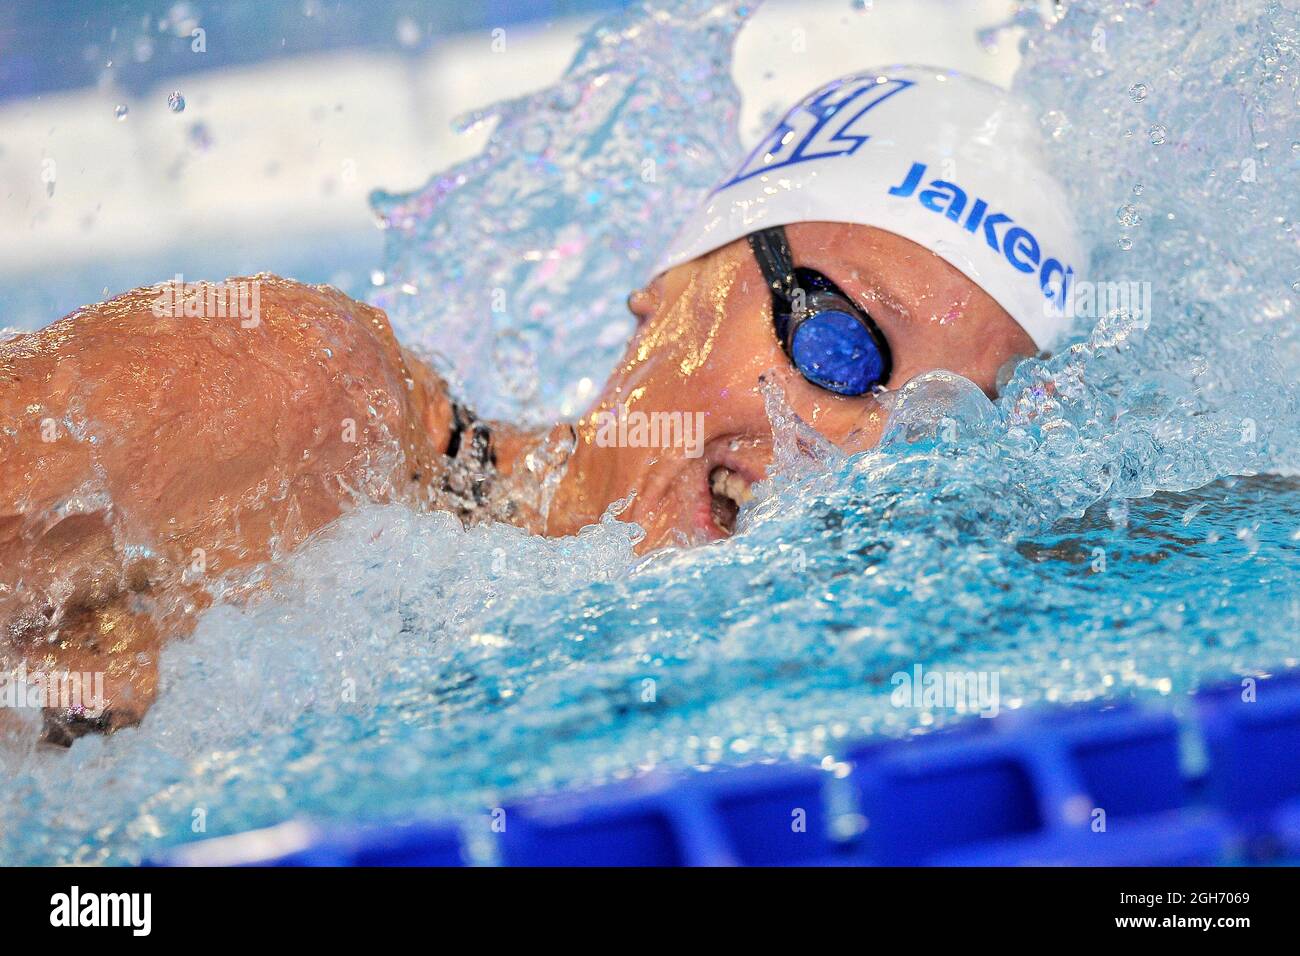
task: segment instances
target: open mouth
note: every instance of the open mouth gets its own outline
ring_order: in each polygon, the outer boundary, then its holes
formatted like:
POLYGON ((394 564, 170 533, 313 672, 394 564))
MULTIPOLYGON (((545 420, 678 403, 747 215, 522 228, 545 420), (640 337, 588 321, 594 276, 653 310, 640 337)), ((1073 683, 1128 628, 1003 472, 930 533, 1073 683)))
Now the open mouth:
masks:
POLYGON ((734 534, 737 516, 740 506, 752 499, 753 495, 749 482, 725 466, 717 466, 709 473, 709 483, 712 496, 711 511, 712 520, 718 529, 728 535, 734 534))

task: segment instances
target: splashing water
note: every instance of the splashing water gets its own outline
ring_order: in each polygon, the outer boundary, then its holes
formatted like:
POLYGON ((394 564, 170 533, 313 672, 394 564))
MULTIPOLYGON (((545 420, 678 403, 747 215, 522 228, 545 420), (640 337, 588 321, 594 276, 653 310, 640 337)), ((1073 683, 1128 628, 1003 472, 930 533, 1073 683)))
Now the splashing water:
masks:
MULTIPOLYGON (((547 541, 492 523, 465 531, 452 517, 370 505, 347 515, 276 570, 271 594, 247 607, 217 606, 163 656, 163 693, 142 727, 79 742, 65 753, 0 749, 11 793, 0 808, 4 861, 119 862, 197 837, 237 831, 307 812, 324 816, 434 814, 463 819, 472 832, 487 832, 487 810, 514 795, 673 768, 778 758, 825 761, 853 736, 906 734, 965 717, 961 709, 894 707, 891 676, 915 667, 997 674, 1002 711, 1043 702, 1150 696, 1180 700, 1201 682, 1296 664, 1300 565, 1300 401, 1293 283, 1298 283, 1295 123, 1300 23, 1278 3, 1226 0, 1191 9, 1082 1, 1047 23, 1026 2, 1013 23, 1028 30, 1018 86, 1044 117, 1044 136, 1094 245, 1095 279, 1151 282, 1150 313, 1119 310, 1079 326, 1075 346, 1018 367, 995 404, 954 374, 933 372, 886 396, 892 415, 879 450, 848 458, 819 440, 770 385, 764 394, 778 435, 778 468, 740 515, 738 537, 716 546, 633 558, 637 529, 610 517, 574 538, 547 541)), ((598 26, 557 88, 499 108, 488 152, 409 196, 376 198, 391 232, 380 298, 408 342, 465 346, 441 357, 474 400, 496 415, 533 403, 550 415, 576 409, 583 377, 598 380, 628 331, 620 305, 691 201, 733 155, 736 100, 721 66, 746 10, 691 4, 639 6, 598 26), (536 394, 511 391, 519 356, 539 374, 536 394), (656 159, 658 178, 640 179, 641 158, 656 159), (494 356, 481 372, 466 355, 494 356)))
POLYGON ((691 0, 640 4, 603 22, 589 33, 564 78, 552 88, 463 117, 462 128, 495 121, 490 143, 479 156, 436 176, 424 188, 400 197, 380 192, 371 197, 381 223, 390 233, 380 288, 371 301, 388 312, 401 341, 423 350, 482 414, 542 425, 581 411, 618 358, 634 327, 625 307, 626 294, 649 279, 654 258, 670 239, 676 222, 740 150, 735 132, 740 102, 728 72, 731 43, 749 10, 740 6, 691 0))

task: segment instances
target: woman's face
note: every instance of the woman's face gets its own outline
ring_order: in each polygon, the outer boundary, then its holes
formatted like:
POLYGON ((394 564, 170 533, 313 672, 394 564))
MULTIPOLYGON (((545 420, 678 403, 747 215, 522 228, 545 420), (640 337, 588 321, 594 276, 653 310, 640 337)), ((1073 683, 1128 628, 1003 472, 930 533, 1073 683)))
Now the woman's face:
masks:
MULTIPOLYGON (((841 397, 809 383, 791 364, 773 333, 771 296, 746 240, 739 240, 667 272, 628 299, 639 328, 596 403, 577 425, 578 444, 550 511, 547 532, 567 535, 597 520, 611 502, 636 493, 622 519, 639 523, 648 532, 640 550, 728 537, 734 527, 735 504, 764 473, 773 456, 773 436, 760 383, 766 378, 779 386, 789 407, 821 434, 848 453, 874 447, 885 425, 885 413, 875 396, 841 397)), ((908 240, 871 227, 833 223, 801 223, 785 228, 796 266, 821 271, 873 318, 890 345, 894 365, 886 388, 896 389, 918 374, 939 368, 957 372, 992 394, 998 370, 1010 359, 1037 351, 1029 337, 990 297, 944 260, 908 240)))

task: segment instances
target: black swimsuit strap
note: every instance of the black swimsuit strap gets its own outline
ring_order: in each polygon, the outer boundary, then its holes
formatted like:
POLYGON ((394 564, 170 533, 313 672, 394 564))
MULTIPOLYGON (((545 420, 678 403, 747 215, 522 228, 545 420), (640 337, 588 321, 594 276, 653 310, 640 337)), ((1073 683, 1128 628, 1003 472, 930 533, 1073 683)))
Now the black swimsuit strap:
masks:
POLYGON ((495 464, 495 453, 491 446, 491 432, 489 427, 481 422, 464 406, 454 400, 451 404, 452 410, 452 424, 445 453, 448 458, 454 459, 460 454, 464 433, 468 430, 471 436, 470 448, 479 465, 484 467, 495 464))

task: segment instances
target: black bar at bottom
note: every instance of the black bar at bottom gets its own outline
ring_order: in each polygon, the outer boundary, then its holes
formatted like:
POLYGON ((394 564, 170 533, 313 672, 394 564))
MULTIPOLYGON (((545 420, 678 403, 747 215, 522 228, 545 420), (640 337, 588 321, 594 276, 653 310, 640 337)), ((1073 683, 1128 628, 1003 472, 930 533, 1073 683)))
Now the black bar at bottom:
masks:
POLYGON ((0 903, 7 941, 76 934, 80 941, 143 938, 147 912, 147 939, 244 943, 265 938, 267 931, 294 942, 377 941, 376 934, 417 933, 427 942, 468 933, 498 944, 505 933, 536 944, 556 933, 576 939, 589 926, 652 934, 704 926, 734 939, 783 927, 802 934, 840 926, 866 943, 878 932, 905 932, 929 943, 947 938, 970 941, 975 930, 1004 938, 1022 928, 1051 925, 1055 939, 1198 934, 1227 942, 1256 929, 1288 929, 1295 921, 1295 871, 1281 868, 1143 869, 775 869, 716 870, 344 869, 58 869, 0 869, 0 903), (114 920, 119 926, 70 925, 114 920))

